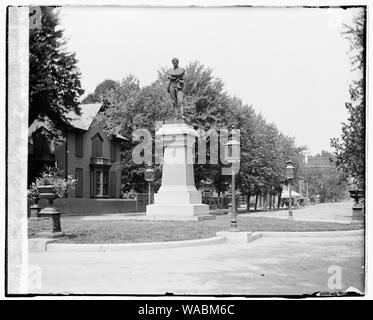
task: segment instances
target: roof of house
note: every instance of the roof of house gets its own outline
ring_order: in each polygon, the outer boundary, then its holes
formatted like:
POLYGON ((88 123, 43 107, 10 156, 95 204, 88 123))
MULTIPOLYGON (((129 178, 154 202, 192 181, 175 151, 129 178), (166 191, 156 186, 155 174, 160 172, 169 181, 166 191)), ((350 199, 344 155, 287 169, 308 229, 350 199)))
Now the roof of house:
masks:
MULTIPOLYGON (((70 125, 75 128, 87 131, 91 126, 94 119, 102 107, 102 103, 94 103, 90 104, 80 104, 81 111, 81 115, 77 115, 74 111, 69 111, 66 116, 69 120, 70 125)), ((36 120, 29 128, 29 136, 41 127, 43 127, 49 130, 48 125, 40 121, 36 120)), ((119 134, 115 134, 115 138, 123 140, 128 140, 128 139, 119 134)))
POLYGON ((77 115, 74 111, 71 111, 66 114, 66 117, 72 119, 68 122, 75 128, 84 130, 88 130, 92 123, 95 117, 101 109, 102 105, 101 103, 94 103, 90 104, 82 104, 80 105, 81 111, 81 116, 77 115))

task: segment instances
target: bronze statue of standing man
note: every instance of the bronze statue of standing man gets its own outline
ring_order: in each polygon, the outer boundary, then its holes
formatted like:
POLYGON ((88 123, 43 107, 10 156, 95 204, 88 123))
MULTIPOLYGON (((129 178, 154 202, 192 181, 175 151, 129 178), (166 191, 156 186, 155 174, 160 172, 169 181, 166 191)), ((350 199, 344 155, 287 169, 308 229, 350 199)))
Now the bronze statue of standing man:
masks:
POLYGON ((172 100, 173 104, 174 112, 175 110, 176 119, 184 119, 183 101, 184 93, 184 81, 185 69, 178 66, 179 62, 178 58, 173 58, 172 61, 174 68, 167 71, 167 78, 169 81, 167 90, 172 100))

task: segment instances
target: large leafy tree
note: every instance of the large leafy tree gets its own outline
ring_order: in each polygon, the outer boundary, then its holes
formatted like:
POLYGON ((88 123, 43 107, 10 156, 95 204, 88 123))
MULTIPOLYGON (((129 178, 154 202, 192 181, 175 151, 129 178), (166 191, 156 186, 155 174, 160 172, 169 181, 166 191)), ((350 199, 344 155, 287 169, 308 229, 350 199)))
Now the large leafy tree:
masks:
POLYGON ((79 98, 84 91, 81 87, 80 78, 80 73, 77 67, 77 61, 74 53, 70 53, 66 50, 63 38, 63 31, 59 27, 59 22, 58 15, 55 8, 51 7, 41 7, 42 15, 42 25, 40 29, 30 30, 29 43, 29 125, 36 119, 49 119, 55 129, 63 129, 67 124, 67 120, 66 115, 68 111, 72 110, 79 114, 80 110, 79 105, 79 98))
POLYGON ((360 76, 358 80, 354 80, 350 85, 349 91, 350 95, 350 100, 346 104, 349 116, 347 122, 342 124, 342 131, 341 138, 335 138, 331 140, 331 144, 335 149, 336 158, 335 163, 340 172, 343 177, 350 177, 354 178, 359 188, 365 188, 365 110, 366 106, 365 101, 365 57, 366 11, 361 11, 354 17, 352 25, 345 25, 344 35, 350 42, 351 46, 350 59, 354 70, 358 72, 360 76))

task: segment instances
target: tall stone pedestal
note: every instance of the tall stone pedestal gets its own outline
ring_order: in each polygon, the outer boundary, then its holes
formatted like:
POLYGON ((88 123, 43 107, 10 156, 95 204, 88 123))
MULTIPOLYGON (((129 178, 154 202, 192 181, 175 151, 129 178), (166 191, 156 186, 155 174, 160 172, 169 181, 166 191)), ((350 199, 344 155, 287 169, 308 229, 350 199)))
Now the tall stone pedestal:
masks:
POLYGON ((201 193, 196 189, 194 181, 193 158, 193 150, 195 139, 198 135, 197 131, 181 120, 167 121, 155 134, 163 139, 164 153, 162 175, 162 184, 158 192, 154 196, 154 204, 148 205, 146 209, 146 214, 150 219, 163 220, 203 220, 211 218, 215 218, 215 216, 209 215, 209 210, 208 205, 202 204, 202 200, 201 193))

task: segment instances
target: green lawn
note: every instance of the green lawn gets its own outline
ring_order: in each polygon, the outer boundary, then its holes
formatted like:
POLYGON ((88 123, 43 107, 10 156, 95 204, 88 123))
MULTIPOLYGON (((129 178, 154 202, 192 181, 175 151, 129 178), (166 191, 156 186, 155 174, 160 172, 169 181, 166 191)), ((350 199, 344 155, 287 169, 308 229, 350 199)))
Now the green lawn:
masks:
MULTIPOLYGON (((168 241, 198 239, 206 238, 215 236, 217 231, 229 230, 230 220, 229 214, 221 216, 217 216, 216 220, 196 221, 141 221, 137 220, 95 221, 83 221, 76 217, 64 217, 61 222, 65 237, 59 239, 58 242, 69 243, 124 243, 145 242, 168 241)), ((272 218, 260 217, 243 217, 238 215, 238 226, 241 231, 278 231, 291 232, 351 230, 364 228, 362 224, 346 224, 319 222, 306 222, 272 218)), ((37 234, 48 221, 37 220, 29 220, 29 238, 34 238, 37 234)))

